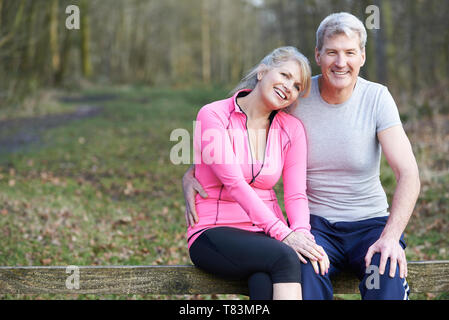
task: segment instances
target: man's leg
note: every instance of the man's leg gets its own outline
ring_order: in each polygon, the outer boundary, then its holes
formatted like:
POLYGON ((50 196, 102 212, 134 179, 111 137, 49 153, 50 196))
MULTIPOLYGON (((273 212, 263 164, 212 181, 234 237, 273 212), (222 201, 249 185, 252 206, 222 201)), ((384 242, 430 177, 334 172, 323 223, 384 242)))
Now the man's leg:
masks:
MULTIPOLYGON (((366 269, 365 264, 365 257, 368 249, 380 236, 387 221, 387 217, 376 218, 355 222, 353 227, 354 233, 358 235, 354 237, 348 234, 348 238, 352 237, 351 240, 355 245, 347 252, 350 268, 355 271, 361 281, 359 287, 362 299, 369 300, 404 300, 408 299, 409 292, 409 288, 405 278, 399 278, 399 267, 397 266, 394 278, 389 276, 390 264, 390 259, 387 260, 385 271, 383 275, 379 274, 380 259, 381 255, 377 253, 373 255, 370 266, 366 269)), ((400 244, 405 249, 405 243, 401 236, 400 244)))
POLYGON ((312 265, 309 260, 306 264, 302 264, 301 274, 302 278, 302 284, 303 300, 333 300, 333 289, 330 278, 332 276, 340 271, 341 263, 344 259, 342 252, 338 245, 338 241, 334 237, 334 231, 331 224, 325 219, 317 216, 311 215, 310 224, 311 222, 311 232, 314 236, 317 244, 323 247, 330 260, 330 265, 329 272, 323 276, 320 274, 316 274, 312 265))
POLYGON ((409 292, 409 288, 405 278, 399 278, 399 268, 397 265, 395 275, 392 279, 389 275, 390 259, 387 262, 385 271, 383 275, 379 275, 380 256, 380 252, 373 255, 371 263, 361 280, 359 287, 362 299, 367 300, 408 300, 409 292))
MULTIPOLYGON (((308 260, 307 264, 302 264, 301 274, 302 276, 302 284, 303 300, 333 300, 333 289, 332 284, 330 280, 330 274, 334 274, 337 269, 332 265, 332 261, 329 269, 329 273, 323 276, 320 274, 316 274, 310 261, 308 260)), ((323 246, 324 249, 327 253, 329 250, 323 246)))

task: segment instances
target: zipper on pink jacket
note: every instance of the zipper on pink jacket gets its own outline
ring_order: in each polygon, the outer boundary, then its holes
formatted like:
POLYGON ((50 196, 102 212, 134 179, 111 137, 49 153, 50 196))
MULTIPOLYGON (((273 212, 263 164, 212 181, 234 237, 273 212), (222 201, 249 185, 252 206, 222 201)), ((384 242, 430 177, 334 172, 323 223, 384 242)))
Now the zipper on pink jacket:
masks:
MULTIPOLYGON (((239 105, 237 104, 242 113, 244 114, 246 118, 245 122, 245 126, 247 133, 247 135, 248 145, 251 157, 252 162, 251 166, 252 172, 252 180, 248 184, 252 184, 261 172, 264 166, 265 162, 265 157, 266 155, 267 143, 264 150, 264 158, 260 169, 258 173, 254 176, 253 166, 254 164, 254 159, 252 153, 251 143, 249 137, 247 124, 248 118, 247 114, 243 111, 239 105)), ((267 136, 267 142, 270 132, 271 126, 275 116, 278 113, 275 111, 271 112, 269 118, 270 121, 267 136)))

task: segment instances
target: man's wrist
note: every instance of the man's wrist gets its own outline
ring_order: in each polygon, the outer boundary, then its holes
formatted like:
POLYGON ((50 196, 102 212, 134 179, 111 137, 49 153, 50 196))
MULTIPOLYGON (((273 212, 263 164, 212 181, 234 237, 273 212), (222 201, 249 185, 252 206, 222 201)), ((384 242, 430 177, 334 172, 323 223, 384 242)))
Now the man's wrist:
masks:
POLYGON ((191 165, 184 174, 182 179, 183 183, 185 183, 185 179, 187 179, 193 177, 194 177, 195 168, 194 165, 191 165))
POLYGON ((385 226, 380 238, 387 239, 396 240, 394 241, 399 241, 401 237, 406 226, 403 222, 398 215, 399 212, 394 212, 392 211, 385 226))
POLYGON ((387 240, 393 240, 399 242, 400 238, 401 238, 402 232, 393 229, 386 226, 380 237, 381 238, 387 240))

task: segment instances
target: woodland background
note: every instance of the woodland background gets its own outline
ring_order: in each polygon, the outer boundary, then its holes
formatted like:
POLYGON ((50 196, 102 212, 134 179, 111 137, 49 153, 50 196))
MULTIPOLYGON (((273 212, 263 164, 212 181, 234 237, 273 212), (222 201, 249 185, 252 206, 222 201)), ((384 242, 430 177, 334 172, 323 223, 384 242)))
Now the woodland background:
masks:
MULTIPOLYGON (((0 265, 97 265, 120 264, 190 264, 185 239, 184 203, 179 181, 189 165, 173 165, 168 157, 174 144, 169 138, 174 128, 185 128, 192 134, 192 123, 199 108, 210 101, 224 98, 245 72, 276 46, 294 45, 309 58, 315 75, 319 72, 314 60, 315 33, 320 21, 331 12, 349 11, 365 22, 369 15, 365 11, 367 6, 376 5, 380 10, 380 29, 368 30, 367 61, 361 72, 361 77, 387 85, 397 103, 405 129, 411 141, 420 169, 422 188, 416 208, 405 233, 408 246, 406 252, 409 260, 448 259, 449 205, 449 77, 449 1, 433 0, 177 0, 0 0, 0 265), (80 8, 80 30, 66 29, 66 7, 72 3, 80 8)), ((79 299, 199 298, 208 299, 217 296, 104 296, 72 295, 79 299)), ((394 176, 383 159, 380 177, 390 200, 395 186, 394 176)), ((412 295, 416 299, 448 299, 446 294, 412 295)), ((22 298, 68 298, 48 296, 18 296, 22 298)), ((282 204, 282 183, 275 189, 282 204)), ((338 296, 352 299, 358 296, 338 296)))

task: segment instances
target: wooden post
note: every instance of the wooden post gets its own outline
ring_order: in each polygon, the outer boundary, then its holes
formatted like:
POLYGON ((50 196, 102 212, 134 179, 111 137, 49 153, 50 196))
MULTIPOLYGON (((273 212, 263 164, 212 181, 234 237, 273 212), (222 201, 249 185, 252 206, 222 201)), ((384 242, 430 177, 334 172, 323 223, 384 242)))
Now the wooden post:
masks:
MULTIPOLYGON (((225 280, 206 273, 191 265, 184 266, 82 266, 76 267, 78 272, 79 290, 67 284, 68 278, 72 276, 73 269, 61 266, 0 267, 0 294, 154 294, 248 294, 246 281, 235 281, 225 280)), ((412 293, 443 292, 449 292, 449 261, 408 262, 408 282, 412 293)), ((358 281, 353 275, 343 274, 332 280, 335 294, 358 293, 358 281)))

